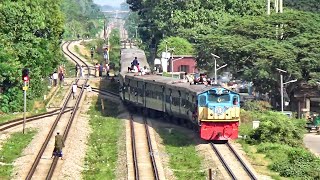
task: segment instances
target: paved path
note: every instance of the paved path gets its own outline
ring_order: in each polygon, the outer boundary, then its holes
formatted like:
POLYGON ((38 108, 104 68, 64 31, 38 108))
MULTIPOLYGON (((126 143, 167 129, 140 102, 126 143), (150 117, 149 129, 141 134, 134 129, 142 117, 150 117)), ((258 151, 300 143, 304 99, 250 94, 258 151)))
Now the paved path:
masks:
POLYGON ((320 156, 320 135, 318 135, 315 133, 309 133, 304 136, 304 143, 306 147, 310 149, 310 151, 316 154, 318 155, 316 156, 320 156))

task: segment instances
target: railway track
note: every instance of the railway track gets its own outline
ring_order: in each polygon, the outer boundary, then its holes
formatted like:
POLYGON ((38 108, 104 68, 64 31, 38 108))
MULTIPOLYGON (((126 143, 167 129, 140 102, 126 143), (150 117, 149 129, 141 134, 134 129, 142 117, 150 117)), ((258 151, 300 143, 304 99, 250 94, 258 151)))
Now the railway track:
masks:
POLYGON ((145 116, 141 119, 137 118, 133 119, 133 115, 130 115, 130 125, 131 137, 132 159, 133 171, 134 175, 133 175, 135 180, 144 179, 154 179, 158 180, 159 176, 157 167, 153 151, 150 135, 147 120, 145 116))
MULTIPOLYGON (((33 121, 40 120, 47 117, 51 117, 60 113, 61 109, 61 108, 48 112, 39 114, 31 116, 26 118, 26 123, 32 122, 33 121)), ((22 124, 23 124, 23 118, 18 118, 0 124, 0 132, 13 128, 22 124)), ((100 90, 96 88, 92 88, 92 91, 99 94, 110 97, 117 98, 119 97, 119 94, 115 93, 110 91, 100 90)), ((73 110, 73 108, 67 107, 67 109, 62 113, 66 113, 69 112, 73 110)), ((81 86, 78 87, 81 88, 81 86)))
MULTIPOLYGON (((48 117, 53 117, 51 116, 57 115, 61 112, 61 108, 49 112, 43 113, 37 115, 31 116, 26 118, 26 122, 30 122, 41 119, 48 117)), ((23 118, 20 118, 16 119, 2 123, 0 125, 0 132, 20 125, 23 124, 23 118)), ((63 112, 61 113, 66 113, 71 111, 73 109, 69 108, 65 108, 67 109, 63 112)))
POLYGON ((210 145, 216 154, 222 164, 225 168, 227 172, 232 179, 239 179, 243 180, 248 179, 257 180, 257 178, 254 174, 248 167, 241 158, 231 145, 228 142, 224 144, 215 144, 211 142, 210 141, 210 145), (232 154, 231 156, 229 155, 232 154), (243 167, 241 168, 238 167, 243 167))
POLYGON ((88 81, 88 77, 90 76, 90 70, 88 64, 87 64, 69 50, 69 46, 72 42, 66 42, 62 44, 61 48, 66 55, 78 65, 87 67, 87 78, 82 80, 81 80, 77 79, 75 83, 77 84, 82 81, 82 88, 76 100, 71 100, 72 90, 70 90, 64 103, 61 109, 61 111, 52 125, 50 130, 37 155, 34 162, 31 167, 26 177, 27 180, 32 178, 39 179, 51 179, 54 173, 57 166, 58 161, 58 157, 54 157, 53 161, 51 160, 44 159, 41 157, 45 154, 47 156, 51 154, 53 149, 48 147, 49 142, 54 140, 53 132, 57 129, 64 129, 62 133, 64 143, 66 140, 76 114, 86 86, 88 81), (66 114, 64 117, 62 113, 69 106, 73 107, 73 110, 71 114, 66 114))

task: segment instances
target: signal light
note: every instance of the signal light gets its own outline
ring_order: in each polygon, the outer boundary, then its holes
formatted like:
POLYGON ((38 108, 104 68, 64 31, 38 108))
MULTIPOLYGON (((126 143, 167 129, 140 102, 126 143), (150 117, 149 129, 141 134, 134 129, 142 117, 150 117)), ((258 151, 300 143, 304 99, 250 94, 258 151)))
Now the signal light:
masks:
POLYGON ((22 80, 26 82, 27 81, 29 81, 29 70, 26 68, 22 70, 22 80))

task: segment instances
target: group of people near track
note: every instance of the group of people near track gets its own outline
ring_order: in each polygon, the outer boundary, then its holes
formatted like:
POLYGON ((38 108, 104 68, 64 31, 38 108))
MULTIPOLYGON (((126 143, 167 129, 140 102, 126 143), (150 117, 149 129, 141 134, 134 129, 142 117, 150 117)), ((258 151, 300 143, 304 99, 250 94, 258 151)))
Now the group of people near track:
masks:
POLYGON ((66 73, 65 69, 61 64, 58 69, 58 71, 54 71, 54 73, 50 74, 49 79, 49 86, 52 87, 50 86, 56 87, 58 84, 58 79, 59 81, 60 86, 63 86, 64 79, 65 77, 65 73, 66 73))
POLYGON ((150 74, 150 70, 146 67, 148 66, 143 66, 145 67, 141 68, 137 58, 136 56, 132 62, 131 61, 131 65, 132 66, 128 67, 128 73, 131 72, 135 73, 135 75, 143 75, 150 74))

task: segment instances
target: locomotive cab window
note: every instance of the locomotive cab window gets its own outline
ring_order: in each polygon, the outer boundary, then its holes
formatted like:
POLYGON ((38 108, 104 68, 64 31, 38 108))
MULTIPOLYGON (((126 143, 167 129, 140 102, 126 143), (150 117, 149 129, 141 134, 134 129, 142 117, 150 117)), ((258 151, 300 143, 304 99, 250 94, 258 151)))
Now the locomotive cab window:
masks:
POLYGON ((239 97, 235 96, 233 98, 233 105, 238 105, 238 98, 239 97))
POLYGON ((214 103, 223 103, 230 102, 230 96, 229 94, 219 95, 213 94, 209 94, 208 97, 208 101, 214 103))

